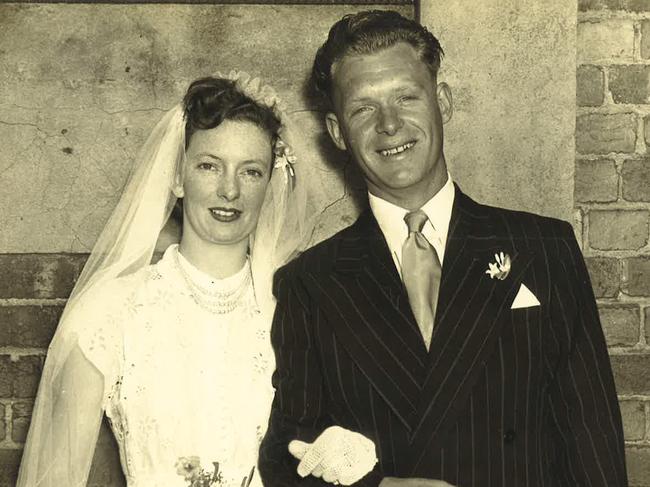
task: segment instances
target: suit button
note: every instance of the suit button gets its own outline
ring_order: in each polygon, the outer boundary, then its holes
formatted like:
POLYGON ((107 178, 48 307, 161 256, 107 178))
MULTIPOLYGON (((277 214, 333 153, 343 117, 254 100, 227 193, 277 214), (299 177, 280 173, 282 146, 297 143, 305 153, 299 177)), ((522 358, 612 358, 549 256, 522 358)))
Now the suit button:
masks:
POLYGON ((511 443, 515 440, 516 436, 516 432, 514 430, 510 429, 505 431, 503 438, 505 443, 511 443))

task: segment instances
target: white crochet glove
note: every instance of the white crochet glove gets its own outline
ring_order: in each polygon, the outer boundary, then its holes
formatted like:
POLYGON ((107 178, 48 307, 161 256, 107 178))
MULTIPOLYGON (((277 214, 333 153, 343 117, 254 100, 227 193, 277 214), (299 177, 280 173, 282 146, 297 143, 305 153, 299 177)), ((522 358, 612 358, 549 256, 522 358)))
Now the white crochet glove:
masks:
POLYGON ((294 440, 289 443, 289 452, 300 461, 296 471, 302 478, 310 474, 316 477, 320 477, 327 482, 346 486, 355 483, 372 470, 377 461, 374 442, 361 434, 338 426, 331 426, 323 431, 319 437, 312 443, 294 440))

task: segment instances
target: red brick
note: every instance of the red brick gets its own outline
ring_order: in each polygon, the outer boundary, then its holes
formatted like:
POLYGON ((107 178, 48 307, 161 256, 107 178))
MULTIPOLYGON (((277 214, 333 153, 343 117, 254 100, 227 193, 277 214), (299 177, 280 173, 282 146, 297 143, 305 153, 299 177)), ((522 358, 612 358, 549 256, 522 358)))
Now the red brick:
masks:
POLYGON ((626 460, 628 475, 628 479, 630 487, 646 487, 650 485, 650 448, 645 447, 626 447, 626 460))
POLYGON ((46 348, 55 332, 63 307, 59 306, 26 305, 28 306, 0 306, 0 346, 46 348))
POLYGON ((650 2, 647 0, 579 0, 578 7, 580 11, 597 10, 605 9, 614 10, 625 10, 633 12, 637 12, 650 11, 650 2))
POLYGON ((0 267, 3 271, 3 277, 0 281, 0 298, 67 298, 88 256, 80 254, 0 254, 0 267))
POLYGON ((24 356, 13 362, 8 355, 0 355, 0 397, 5 398, 30 398, 35 396, 40 378, 40 374, 42 369, 42 362, 40 357, 36 356, 24 356))
POLYGON ((624 289, 627 295, 636 296, 650 296, 650 258, 646 257, 635 257, 627 260, 627 282, 624 289))
POLYGON ((600 67, 589 65, 578 66, 576 76, 576 98, 578 106, 601 106, 604 100, 604 73, 600 67))
POLYGON ((16 402, 11 405, 12 436, 12 440, 17 443, 21 443, 25 442, 31 418, 33 406, 33 403, 29 402, 16 402))
POLYGON ((593 21, 579 22, 577 26, 577 64, 597 64, 614 61, 619 62, 632 62, 634 50, 634 22, 630 19, 611 19, 603 21, 593 21))
POLYGON ((632 346, 639 342, 640 334, 640 311, 638 305, 601 305, 598 306, 601 321, 608 346, 632 346))
POLYGON ((624 162, 622 173, 622 188, 623 198, 629 201, 650 202, 650 159, 642 160, 629 160, 624 162))
POLYGON ((604 297, 616 297, 619 291, 621 282, 621 274, 619 260, 614 258, 594 257, 587 257, 585 259, 589 272, 595 296, 599 298, 604 297))
POLYGON ((647 245, 650 234, 649 223, 649 212, 645 210, 594 210, 589 212, 589 244, 591 248, 599 250, 637 250, 647 245))
POLYGON ((576 201, 581 202, 612 202, 617 200, 618 192, 618 175, 616 170, 615 161, 608 159, 601 160, 576 160, 575 183, 574 193, 576 201))
POLYGON ((615 380, 617 392, 620 394, 650 394, 650 375, 648 372, 650 369, 650 354, 626 354, 624 355, 612 355, 610 358, 615 380))
POLYGON ((0 404, 0 442, 4 440, 6 436, 6 432, 5 413, 5 409, 4 405, 0 404))
POLYGON ((609 88, 615 103, 630 104, 644 104, 648 102, 650 74, 650 66, 638 65, 620 65, 610 67, 609 84, 609 88))
POLYGON ((16 485, 18 471, 20 462, 22 455, 22 450, 8 449, 0 449, 0 487, 12 487, 16 485))
POLYGON ((577 117, 576 124, 576 150, 582 154, 606 154, 611 152, 622 153, 633 153, 635 149, 637 123, 634 114, 628 113, 618 114, 587 114, 577 117))
POLYGON ((645 412, 644 403, 639 401, 626 401, 620 401, 620 407, 626 440, 640 440, 644 438, 645 434, 645 412))

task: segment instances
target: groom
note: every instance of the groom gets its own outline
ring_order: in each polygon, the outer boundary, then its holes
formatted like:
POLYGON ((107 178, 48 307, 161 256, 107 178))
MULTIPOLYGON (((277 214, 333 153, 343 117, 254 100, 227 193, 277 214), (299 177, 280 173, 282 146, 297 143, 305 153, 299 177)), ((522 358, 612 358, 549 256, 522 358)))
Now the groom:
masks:
POLYGON ((329 238, 277 272, 274 289, 278 302, 271 335, 278 363, 274 378, 276 394, 268 430, 260 451, 260 471, 266 486, 322 485, 339 479, 336 467, 322 451, 347 448, 347 436, 326 443, 322 432, 334 424, 373 440, 379 463, 355 485, 432 487, 441 485, 510 487, 563 486, 621 487, 627 485, 621 419, 607 351, 585 265, 570 225, 564 221, 481 205, 463 193, 448 174, 443 149, 443 124, 451 118, 453 106, 449 86, 436 80, 442 51, 437 40, 423 27, 392 12, 363 12, 337 21, 315 59, 312 73, 317 86, 332 103, 325 122, 334 144, 350 153, 366 178, 370 206, 352 226, 329 238), (296 439, 306 442, 311 462, 308 468, 289 452, 288 444, 296 439))

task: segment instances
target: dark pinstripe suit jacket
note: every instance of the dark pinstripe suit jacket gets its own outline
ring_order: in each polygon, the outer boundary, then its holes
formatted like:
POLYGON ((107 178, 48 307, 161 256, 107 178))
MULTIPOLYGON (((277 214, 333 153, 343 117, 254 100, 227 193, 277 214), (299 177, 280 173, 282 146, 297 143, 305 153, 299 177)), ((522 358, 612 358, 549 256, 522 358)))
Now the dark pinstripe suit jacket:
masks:
POLYGON ((477 204, 457 189, 444 261, 437 316, 430 351, 426 350, 383 235, 370 211, 365 211, 354 225, 326 240, 277 272, 274 289, 278 303, 271 334, 278 365, 273 379, 276 393, 268 430, 260 451, 260 471, 266 486, 325 485, 319 478, 300 479, 295 472, 297 462, 287 452, 287 443, 295 438, 311 441, 327 426, 334 424, 360 432, 375 441, 379 463, 358 485, 376 486, 383 476, 435 478, 463 487, 542 486, 618 487, 627 485, 621 420, 607 351, 585 265, 570 225, 562 221, 477 204), (512 256, 512 270, 505 280, 491 279, 485 272, 500 250, 512 256), (513 311, 510 307, 523 282, 536 296, 542 305, 513 311))

